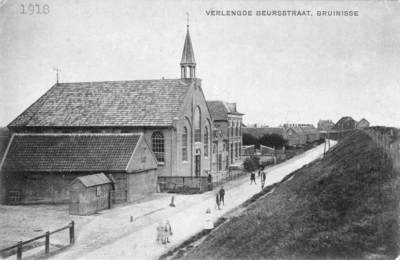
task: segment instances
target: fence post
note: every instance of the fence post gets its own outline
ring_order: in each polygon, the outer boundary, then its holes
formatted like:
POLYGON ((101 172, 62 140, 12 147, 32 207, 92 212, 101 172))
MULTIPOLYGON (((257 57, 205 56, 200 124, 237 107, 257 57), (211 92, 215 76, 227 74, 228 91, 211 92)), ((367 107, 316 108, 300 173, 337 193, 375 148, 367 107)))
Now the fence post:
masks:
POLYGON ((20 241, 19 243, 18 241, 17 254, 17 260, 21 260, 22 258, 22 241, 20 241))
POLYGON ((45 254, 48 254, 49 253, 50 239, 50 232, 48 232, 50 231, 46 232, 45 243, 45 254))
POLYGON ((69 231, 70 231, 70 244, 74 244, 75 240, 74 242, 74 221, 72 221, 71 224, 69 231))

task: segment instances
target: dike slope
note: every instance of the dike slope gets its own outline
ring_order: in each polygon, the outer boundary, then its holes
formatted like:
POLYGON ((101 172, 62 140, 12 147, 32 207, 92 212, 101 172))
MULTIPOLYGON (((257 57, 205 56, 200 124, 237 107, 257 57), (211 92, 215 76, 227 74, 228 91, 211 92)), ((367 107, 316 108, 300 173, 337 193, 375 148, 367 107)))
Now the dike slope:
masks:
POLYGON ((399 194, 400 189, 399 174, 394 172, 391 159, 373 144, 372 140, 367 134, 360 130, 346 137, 320 161, 312 163, 296 172, 293 178, 277 187, 273 193, 259 199, 250 205, 244 213, 230 220, 210 233, 203 243, 188 252, 184 259, 394 259, 398 253, 399 246, 398 233, 399 229, 398 216, 399 194))

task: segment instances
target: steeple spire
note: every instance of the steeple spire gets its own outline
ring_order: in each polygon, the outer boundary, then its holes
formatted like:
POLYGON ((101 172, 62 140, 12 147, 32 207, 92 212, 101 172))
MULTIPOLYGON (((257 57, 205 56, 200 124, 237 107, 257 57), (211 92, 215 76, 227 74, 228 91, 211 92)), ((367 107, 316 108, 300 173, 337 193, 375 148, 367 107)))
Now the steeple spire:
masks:
POLYGON ((184 45, 182 57, 180 65, 181 65, 181 78, 188 78, 187 72, 187 68, 189 68, 190 76, 190 78, 194 78, 196 77, 195 72, 196 64, 191 40, 189 30, 189 14, 187 13, 188 16, 187 21, 188 22, 187 27, 187 32, 184 45))

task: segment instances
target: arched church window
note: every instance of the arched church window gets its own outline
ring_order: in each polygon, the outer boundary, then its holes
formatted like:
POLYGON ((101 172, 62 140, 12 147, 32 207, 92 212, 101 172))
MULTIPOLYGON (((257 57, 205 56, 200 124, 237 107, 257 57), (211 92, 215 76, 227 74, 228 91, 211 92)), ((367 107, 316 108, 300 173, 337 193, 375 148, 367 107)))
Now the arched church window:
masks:
POLYGON ((188 144, 187 139, 188 139, 187 136, 188 136, 187 129, 186 127, 183 128, 182 137, 182 161, 186 161, 188 160, 187 155, 187 142, 188 144))
POLYGON ((209 140, 208 136, 209 134, 207 125, 205 128, 204 137, 204 156, 207 157, 209 156, 209 140))
POLYGON ((164 149, 165 151, 164 142, 164 137, 162 133, 158 131, 152 134, 152 149, 155 156, 159 163, 160 162, 164 162, 164 149))
POLYGON ((199 107, 196 107, 195 112, 195 120, 194 124, 195 132, 195 142, 201 142, 201 115, 199 107))

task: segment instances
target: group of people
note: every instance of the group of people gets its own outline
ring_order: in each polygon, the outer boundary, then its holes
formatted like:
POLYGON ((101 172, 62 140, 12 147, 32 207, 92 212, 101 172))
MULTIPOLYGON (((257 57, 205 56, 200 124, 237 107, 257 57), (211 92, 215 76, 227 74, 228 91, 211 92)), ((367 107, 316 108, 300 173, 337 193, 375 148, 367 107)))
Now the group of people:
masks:
POLYGON ((157 230, 157 243, 161 244, 165 244, 170 243, 169 238, 173 235, 171 226, 169 222, 169 220, 167 220, 165 226, 160 222, 158 227, 157 230))
MULTIPOLYGON (((258 177, 261 177, 261 189, 263 189, 265 184, 266 174, 263 170, 262 172, 260 168, 258 172, 258 177)), ((251 183, 249 184, 252 185, 253 181, 255 185, 257 185, 256 180, 255 174, 253 171, 250 176, 251 183)))

